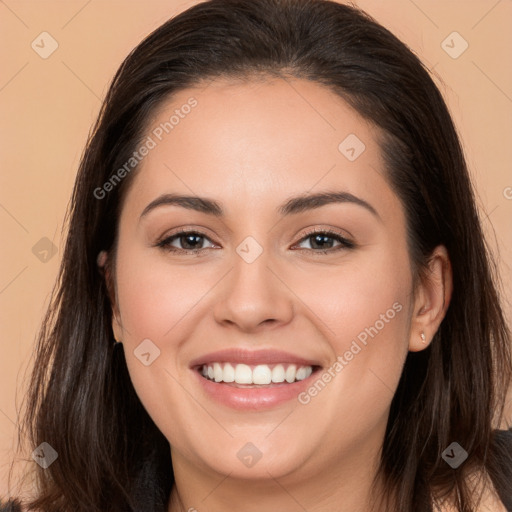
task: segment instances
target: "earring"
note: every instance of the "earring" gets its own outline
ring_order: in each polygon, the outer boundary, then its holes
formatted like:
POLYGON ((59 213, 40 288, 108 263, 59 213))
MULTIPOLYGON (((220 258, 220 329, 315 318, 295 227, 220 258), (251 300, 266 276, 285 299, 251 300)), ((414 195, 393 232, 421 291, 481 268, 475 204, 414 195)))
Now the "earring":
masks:
POLYGON ((424 332, 423 333, 422 331, 420 335, 423 343, 426 343, 426 338, 424 332))

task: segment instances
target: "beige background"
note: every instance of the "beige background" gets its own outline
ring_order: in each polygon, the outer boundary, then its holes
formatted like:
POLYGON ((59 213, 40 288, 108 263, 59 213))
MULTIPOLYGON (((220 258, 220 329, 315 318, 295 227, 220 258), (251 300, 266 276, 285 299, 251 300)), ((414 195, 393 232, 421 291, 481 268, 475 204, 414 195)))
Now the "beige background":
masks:
MULTIPOLYGON (((142 38, 174 14, 197 2, 124 0, 34 1, 0 0, 0 227, 2 234, 0 285, 0 495, 8 495, 6 472, 14 453, 17 416, 29 370, 35 338, 58 268, 63 242, 61 230, 79 159, 89 130, 97 114, 109 81, 125 56, 142 38), (33 41, 43 50, 39 34, 47 31, 58 43, 58 49, 45 60, 30 47, 33 41), (45 262, 39 241, 46 236, 59 249, 55 255, 48 253, 45 262), (31 249, 39 242, 39 247, 38 258, 31 249)), ((477 189, 479 205, 491 248, 498 254, 504 287, 504 306, 508 319, 512 321, 511 292, 512 233, 510 222, 512 215, 512 68, 512 0, 362 0, 355 3, 367 11, 409 45, 436 74, 436 80, 447 100, 463 140, 470 169, 477 189), (442 42, 455 30, 470 46, 455 60, 443 50, 442 42)), ((462 49, 463 40, 450 36, 446 42, 453 52, 462 49)), ((512 399, 508 409, 512 415, 512 399)))

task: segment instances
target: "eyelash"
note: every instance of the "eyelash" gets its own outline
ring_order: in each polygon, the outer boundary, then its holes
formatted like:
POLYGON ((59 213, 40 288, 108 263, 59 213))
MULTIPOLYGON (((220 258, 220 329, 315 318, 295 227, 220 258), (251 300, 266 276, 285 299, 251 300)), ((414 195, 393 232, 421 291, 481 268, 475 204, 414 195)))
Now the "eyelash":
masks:
MULTIPOLYGON (((330 238, 336 239, 340 244, 339 246, 329 249, 312 249, 302 248, 297 250, 304 251, 308 251, 312 252, 316 255, 321 254, 328 254, 343 249, 352 249, 356 247, 355 243, 347 239, 337 232, 330 230, 323 230, 313 229, 304 234, 304 236, 298 241, 300 243, 315 235, 326 235, 330 238)), ((155 245, 170 252, 179 253, 192 253, 197 255, 208 248, 194 249, 182 249, 174 247, 170 245, 174 240, 189 235, 197 235, 209 240, 209 237, 203 232, 196 230, 192 230, 188 231, 180 231, 157 242, 155 245)))

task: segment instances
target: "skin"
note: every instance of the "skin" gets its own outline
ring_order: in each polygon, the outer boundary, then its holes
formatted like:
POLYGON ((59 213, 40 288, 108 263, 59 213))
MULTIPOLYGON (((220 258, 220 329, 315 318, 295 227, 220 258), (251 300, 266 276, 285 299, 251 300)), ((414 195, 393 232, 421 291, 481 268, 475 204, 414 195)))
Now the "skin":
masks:
MULTIPOLYGON (((199 104, 145 157, 127 193, 119 221, 119 234, 112 278, 114 282, 113 327, 115 337, 123 343, 130 377, 145 408, 170 443, 176 484, 170 498, 169 512, 193 510, 208 512, 279 510, 286 512, 367 511, 390 406, 408 352, 426 349, 444 316, 451 298, 451 268, 445 247, 435 248, 430 265, 430 278, 419 283, 415 294, 406 237, 406 222, 403 207, 386 180, 379 144, 379 130, 359 116, 344 100, 320 84, 294 79, 231 81, 217 79, 206 87, 186 89, 173 96, 153 115, 147 134, 193 96, 199 104), (266 411, 238 411, 212 401, 200 387, 188 363, 203 354, 230 347, 280 349, 318 361, 326 368, 347 351, 358 334, 371 326, 397 302, 403 307, 306 406, 294 399, 266 411), (282 218, 275 209, 293 196, 327 191, 346 191, 370 203, 379 216, 354 203, 337 203, 282 218), (140 218, 148 204, 165 192, 213 198, 226 210, 223 219, 174 205, 159 206, 140 218), (182 229, 203 231, 207 235, 194 243, 204 250, 198 255, 155 246, 159 240, 182 229), (314 237, 305 238, 309 228, 334 229, 357 245, 340 250, 337 238, 327 239, 332 247, 327 255, 314 248, 314 237), (350 134, 355 134, 367 147, 355 161, 349 161, 337 147, 350 134), (150 366, 143 365, 132 352, 147 337, 162 351, 150 366), (248 235, 254 238, 264 251, 249 265, 235 250, 248 235), (248 469, 236 454, 249 441, 263 454, 258 463, 248 469)), ((177 237, 171 245, 179 250, 186 241, 177 237)))

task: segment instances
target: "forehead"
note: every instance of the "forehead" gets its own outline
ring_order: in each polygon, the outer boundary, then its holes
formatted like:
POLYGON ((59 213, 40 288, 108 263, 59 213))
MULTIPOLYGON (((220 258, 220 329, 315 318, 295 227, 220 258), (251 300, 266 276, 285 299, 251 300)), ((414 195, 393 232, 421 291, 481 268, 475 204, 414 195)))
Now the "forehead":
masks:
POLYGON ((250 204, 261 208, 274 207, 276 200, 311 190, 341 188, 350 193, 369 196, 379 193, 383 201, 393 201, 393 195, 384 176, 384 166, 379 145, 380 130, 364 119, 339 96, 325 86, 310 81, 294 79, 242 81, 216 80, 203 86, 181 90, 159 106, 149 120, 145 136, 151 148, 141 161, 128 196, 137 201, 148 202, 157 194, 176 191, 223 198, 227 206, 226 210, 246 207, 250 204))

